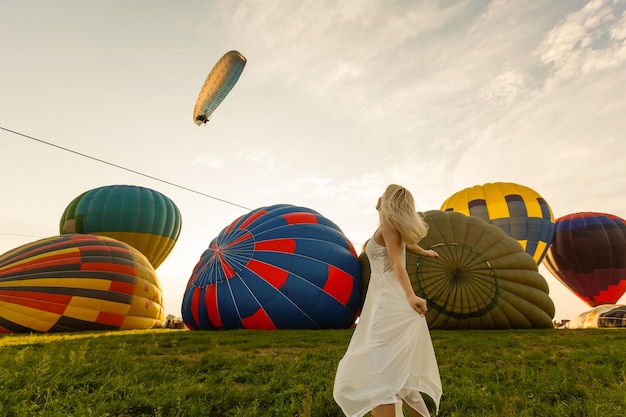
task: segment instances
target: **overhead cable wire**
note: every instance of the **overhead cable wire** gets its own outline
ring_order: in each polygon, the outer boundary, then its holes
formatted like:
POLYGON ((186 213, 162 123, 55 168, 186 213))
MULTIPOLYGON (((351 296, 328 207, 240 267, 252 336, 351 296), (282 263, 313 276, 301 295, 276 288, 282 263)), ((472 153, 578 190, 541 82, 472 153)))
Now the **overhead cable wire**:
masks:
POLYGON ((138 175, 178 188, 187 191, 227 204, 250 211, 251 209, 245 206, 208 194, 153 176, 98 158, 64 147, 31 136, 0 126, 0 129, 5 131, 22 137, 31 140, 59 149, 72 153, 76 155, 102 163, 138 175))

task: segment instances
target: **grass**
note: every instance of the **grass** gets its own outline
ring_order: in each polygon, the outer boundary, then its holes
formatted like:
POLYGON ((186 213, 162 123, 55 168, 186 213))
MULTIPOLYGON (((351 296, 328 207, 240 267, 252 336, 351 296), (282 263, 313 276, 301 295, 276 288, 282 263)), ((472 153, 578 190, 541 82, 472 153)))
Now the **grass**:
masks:
MULTIPOLYGON (((332 386, 336 367, 349 342, 352 330, 248 331, 193 332, 181 330, 142 331, 0 336, 0 416, 247 416, 336 417, 342 414, 332 398, 332 386)), ((443 417, 480 416, 626 416, 626 329, 506 331, 435 331, 431 332, 438 359, 444 392, 439 415, 443 417)))

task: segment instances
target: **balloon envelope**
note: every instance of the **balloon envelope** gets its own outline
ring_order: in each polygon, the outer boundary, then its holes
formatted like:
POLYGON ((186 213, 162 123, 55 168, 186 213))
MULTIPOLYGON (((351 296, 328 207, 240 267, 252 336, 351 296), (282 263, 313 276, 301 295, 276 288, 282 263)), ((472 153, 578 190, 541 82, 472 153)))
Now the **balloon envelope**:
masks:
POLYGON ((38 332, 64 332, 86 330, 106 330, 147 329, 164 326, 164 318, 161 288, 153 267, 140 252, 126 244, 107 237, 75 234, 69 234, 40 240, 19 247, 0 256, 0 332, 7 333, 38 332))
POLYGON ((544 260, 544 266, 561 282, 588 305, 593 307, 605 304, 615 304, 626 291, 626 221, 614 215, 594 212, 582 212, 566 215, 556 220, 556 234, 544 260))
POLYGON ((194 109, 193 117, 195 125, 200 125, 207 123, 214 111, 221 103, 232 89, 238 80, 244 68, 247 61, 243 55, 237 51, 230 51, 221 57, 210 72, 203 85, 198 96, 194 109))
POLYGON ((565 324, 565 328, 572 329, 597 328, 626 328, 626 305, 604 304, 582 313, 575 317, 565 324))
POLYGON ((181 213, 172 200, 157 191, 142 187, 127 185, 112 185, 92 189, 76 197, 65 210, 60 220, 60 233, 80 233, 111 237, 133 246, 146 256, 155 269, 165 260, 173 248, 179 236, 181 227, 181 213))
POLYGON ((475 186, 459 191, 447 199, 440 208, 444 211, 455 211, 466 215, 479 217, 488 222, 497 225, 508 235, 516 239, 529 254, 540 264, 554 235, 554 218, 550 206, 537 192, 525 186, 512 183, 498 182, 475 186))
POLYGON ((359 307, 360 271, 358 259, 353 247, 336 225, 318 213, 308 208, 281 204, 256 209, 236 220, 220 232, 202 255, 194 269, 185 292, 182 307, 183 319, 188 328, 196 330, 227 329, 347 328, 353 324, 359 307))
MULTIPOLYGON (((433 210, 425 213, 425 219, 429 226, 428 235, 418 243, 421 247, 437 251, 440 259, 424 258, 406 252, 407 269, 415 292, 428 301, 427 320, 431 329, 500 329, 553 328, 552 320, 555 312, 554 305, 548 294, 549 289, 546 281, 539 273, 533 258, 522 249, 516 240, 506 235, 499 227, 490 224, 477 217, 467 216, 460 213, 433 210)), ((360 257, 363 264, 367 265, 363 272, 363 277, 369 277, 369 265, 363 252, 360 257)))

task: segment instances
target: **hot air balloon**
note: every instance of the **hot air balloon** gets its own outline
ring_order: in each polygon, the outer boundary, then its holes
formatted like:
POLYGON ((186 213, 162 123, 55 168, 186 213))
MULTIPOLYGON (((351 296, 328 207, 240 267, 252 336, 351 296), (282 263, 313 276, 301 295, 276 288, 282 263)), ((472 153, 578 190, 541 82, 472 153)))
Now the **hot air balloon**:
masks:
POLYGON ((230 92, 238 80, 244 68, 247 61, 245 57, 237 51, 230 51, 221 57, 210 72, 200 92, 195 105, 193 115, 194 123, 199 126, 208 122, 212 114, 230 92))
POLYGON ((313 329, 348 328, 353 324, 359 307, 360 269, 358 258, 352 245, 337 226, 314 210, 285 204, 279 204, 254 210, 234 221, 220 232, 200 258, 187 285, 182 305, 182 316, 187 327, 194 330, 231 329, 262 329, 266 330, 304 328, 313 329))
POLYGON ((143 187, 127 185, 112 185, 92 189, 76 197, 65 210, 60 220, 60 233, 78 233, 108 236, 126 243, 136 248, 147 257, 155 269, 166 259, 177 241, 181 227, 181 214, 173 201, 159 192, 143 187))
POLYGON ((604 304, 578 315, 566 323, 565 327, 569 329, 602 328, 622 328, 626 327, 626 305, 604 304))
POLYGON ((593 307, 605 304, 615 304, 626 291, 626 221, 614 215, 594 212, 582 212, 566 215, 556 220, 556 231, 554 239, 543 262, 547 269, 561 282, 588 305, 593 307))
POLYGON ((497 225, 508 235, 516 239, 529 254, 540 264, 554 235, 554 220, 551 208, 545 200, 535 191, 525 186, 512 183, 497 182, 474 186, 457 192, 446 200, 440 208, 444 211, 455 211, 466 215, 479 217, 488 222, 497 225))
POLYGON ((161 288, 153 267, 139 251, 124 243, 104 236, 73 234, 65 234, 36 241, 19 247, 0 256, 0 333, 47 332, 60 332, 100 330, 149 329, 164 326, 164 315, 161 288))
MULTIPOLYGON (((431 329, 508 329, 551 328, 555 310, 554 305, 548 294, 549 289, 546 281, 538 272, 537 265, 531 256, 523 250, 516 240, 506 235, 499 227, 489 224, 478 217, 468 216, 460 213, 433 210, 425 212, 425 219, 429 226, 428 235, 418 243, 421 247, 439 252, 439 259, 422 258, 408 252, 406 256, 407 268, 415 292, 428 301, 427 320, 431 329)), ((364 265, 363 274, 365 286, 370 273, 364 252, 360 257, 364 265)))

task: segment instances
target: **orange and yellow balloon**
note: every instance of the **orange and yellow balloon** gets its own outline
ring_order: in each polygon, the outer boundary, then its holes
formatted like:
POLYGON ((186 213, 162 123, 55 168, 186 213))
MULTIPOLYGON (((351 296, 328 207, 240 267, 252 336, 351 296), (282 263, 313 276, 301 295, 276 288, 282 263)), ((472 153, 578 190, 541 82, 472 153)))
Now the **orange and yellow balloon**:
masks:
POLYGON ((58 332, 108 330, 145 329, 164 327, 164 313, 161 287, 152 265, 138 250, 124 243, 108 237, 77 234, 65 234, 36 241, 19 247, 0 256, 0 333, 58 332))

